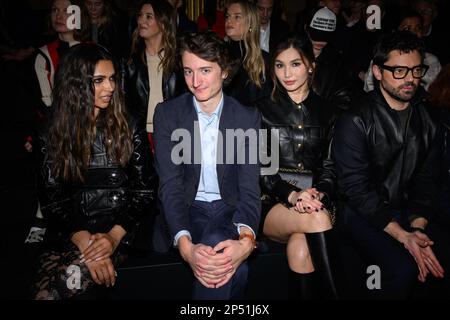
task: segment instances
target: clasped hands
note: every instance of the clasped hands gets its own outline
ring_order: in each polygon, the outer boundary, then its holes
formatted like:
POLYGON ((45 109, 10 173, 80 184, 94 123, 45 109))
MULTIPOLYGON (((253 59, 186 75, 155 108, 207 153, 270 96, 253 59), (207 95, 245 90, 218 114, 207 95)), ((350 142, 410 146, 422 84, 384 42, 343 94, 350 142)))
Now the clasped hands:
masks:
POLYGON ((226 240, 217 244, 214 248, 203 244, 190 244, 182 250, 180 245, 180 252, 185 260, 189 263, 193 271, 194 275, 202 285, 208 288, 219 288, 226 284, 232 277, 240 265, 251 253, 253 249, 253 245, 250 239, 246 238, 240 240, 226 240))
POLYGON ((117 274, 114 267, 111 257, 118 245, 120 241, 116 241, 112 236, 107 233, 98 233, 96 234, 92 234, 89 238, 88 246, 81 252, 80 259, 80 263, 85 263, 90 272, 91 275, 94 282, 100 285, 106 285, 107 287, 114 286, 115 284, 117 274))
POLYGON ((112 236, 107 233, 97 233, 91 235, 89 239, 88 247, 84 250, 80 256, 80 263, 88 263, 94 261, 98 261, 109 257, 113 254, 119 243, 112 236))
POLYGON ((310 214, 324 210, 326 210, 324 206, 321 201, 323 197, 323 193, 316 190, 316 188, 311 188, 297 192, 292 192, 289 196, 289 202, 293 207, 294 210, 300 213, 306 213, 310 214))

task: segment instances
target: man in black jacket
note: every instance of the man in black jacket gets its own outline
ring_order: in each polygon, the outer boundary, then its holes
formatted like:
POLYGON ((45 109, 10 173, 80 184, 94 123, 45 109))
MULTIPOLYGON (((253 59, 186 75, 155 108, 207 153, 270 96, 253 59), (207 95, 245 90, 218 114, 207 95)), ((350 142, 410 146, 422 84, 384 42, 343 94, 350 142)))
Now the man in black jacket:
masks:
POLYGON ((416 36, 408 32, 400 31, 386 36, 378 43, 374 59, 373 73, 378 82, 376 89, 364 96, 354 109, 342 116, 337 125, 331 154, 336 164, 339 190, 343 201, 337 220, 342 223, 342 229, 353 243, 367 264, 377 265, 381 272, 381 290, 371 290, 375 295, 384 298, 407 298, 411 293, 417 277, 423 283, 429 273, 438 278, 444 277, 444 270, 434 253, 437 244, 433 242, 435 229, 429 222, 433 209, 436 192, 435 175, 438 153, 437 129, 435 123, 426 109, 418 91, 420 80, 428 69, 423 64, 424 49, 423 44, 416 36))
POLYGON ((260 41, 261 49, 269 53, 273 50, 280 41, 285 39, 289 34, 290 30, 290 26, 281 18, 281 11, 279 15, 275 12, 275 7, 278 3, 274 0, 257 0, 256 3, 259 12, 260 20, 260 41))
POLYGON ((321 98, 342 110, 346 110, 349 108, 353 94, 348 77, 348 68, 345 64, 342 55, 336 50, 331 41, 335 34, 337 18, 333 11, 325 7, 319 8, 313 10, 310 14, 309 21, 305 28, 306 35, 311 43, 316 61, 316 66, 313 79, 313 86, 315 91, 321 98))

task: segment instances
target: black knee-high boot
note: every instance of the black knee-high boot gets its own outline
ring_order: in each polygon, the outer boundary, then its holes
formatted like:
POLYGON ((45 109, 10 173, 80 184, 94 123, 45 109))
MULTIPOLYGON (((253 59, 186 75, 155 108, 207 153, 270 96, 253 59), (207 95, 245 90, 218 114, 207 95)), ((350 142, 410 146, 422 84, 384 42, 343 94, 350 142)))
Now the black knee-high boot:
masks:
POLYGON ((289 270, 288 296, 289 300, 312 300, 317 298, 314 283, 315 272, 302 274, 289 270))
POLYGON ((306 238, 309 250, 315 270, 316 278, 320 288, 321 289, 319 294, 323 299, 335 300, 339 298, 336 282, 337 281, 336 276, 340 269, 338 266, 337 255, 336 237, 334 235, 335 230, 331 229, 323 232, 313 233, 305 233, 306 238))

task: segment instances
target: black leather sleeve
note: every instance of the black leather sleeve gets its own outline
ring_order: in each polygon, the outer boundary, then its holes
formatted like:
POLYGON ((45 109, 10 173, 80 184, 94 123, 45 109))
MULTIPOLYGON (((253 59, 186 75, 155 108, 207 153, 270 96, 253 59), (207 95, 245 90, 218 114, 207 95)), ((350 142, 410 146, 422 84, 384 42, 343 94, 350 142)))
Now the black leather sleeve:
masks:
POLYGON ((336 188, 335 187, 336 176, 334 167, 334 163, 330 156, 324 160, 320 175, 317 182, 313 185, 318 191, 323 193, 324 195, 321 201, 325 207, 330 208, 332 204, 332 202, 336 188))
POLYGON ((133 54, 131 61, 124 63, 123 67, 124 71, 124 83, 125 101, 128 112, 141 126, 145 126, 146 122, 149 88, 147 72, 143 64, 139 57, 133 54))
POLYGON ((330 140, 327 151, 326 156, 322 163, 322 165, 319 169, 317 173, 317 177, 314 186, 318 191, 323 193, 324 197, 321 200, 325 207, 330 208, 335 194, 336 188, 336 179, 337 181, 335 166, 334 162, 331 155, 331 150, 333 141, 332 137, 334 133, 334 126, 330 132, 330 140))
POLYGON ((49 227, 52 227, 64 236, 68 237, 75 232, 87 229, 87 222, 85 217, 77 208, 74 204, 72 195, 69 186, 65 185, 57 178, 52 174, 52 162, 48 155, 45 135, 39 134, 37 144, 37 155, 39 163, 38 186, 38 195, 41 208, 44 218, 47 219, 49 227))
POLYGON ((371 181, 370 163, 368 147, 367 148, 365 133, 365 126, 362 120, 358 116, 348 113, 341 116, 336 125, 335 134, 332 147, 332 156, 335 162, 339 188, 347 204, 372 225, 381 230, 392 220, 394 216, 393 211, 380 195, 371 181))
POLYGON ((291 192, 296 191, 300 191, 300 189, 282 180, 278 174, 273 175, 269 175, 261 176, 261 183, 264 194, 265 193, 272 197, 275 197, 276 200, 290 206, 289 201, 288 203, 288 198, 291 192))
POLYGON ((340 81, 336 81, 336 83, 334 87, 329 93, 329 98, 328 96, 329 102, 331 102, 332 103, 341 110, 347 110, 350 108, 351 104, 352 90, 349 84, 348 85, 348 80, 344 80, 340 77, 340 81))
POLYGON ((127 210, 120 215, 118 222, 129 234, 139 224, 144 214, 150 213, 152 201, 155 199, 155 188, 157 184, 155 171, 153 164, 153 156, 150 147, 146 131, 142 129, 138 129, 138 125, 134 125, 132 138, 134 149, 128 167, 129 176, 130 194, 131 202, 127 210))
POLYGON ((439 202, 438 198, 439 190, 437 181, 440 181, 439 172, 439 166, 437 165, 442 157, 443 157, 441 149, 444 144, 444 137, 442 132, 440 130, 435 136, 431 143, 426 157, 421 166, 416 172, 411 181, 409 191, 409 199, 408 203, 409 219, 411 221, 419 217, 423 217, 429 220, 435 213, 436 208, 435 204, 439 202))
MULTIPOLYGON (((300 189, 285 181, 283 181, 278 173, 271 175, 267 175, 261 174, 260 179, 260 183, 263 194, 266 194, 272 198, 289 206, 288 198, 291 192, 296 191, 300 191, 300 189)), ((267 134, 267 140, 261 141, 261 153, 265 154, 266 158, 272 155, 273 150, 270 149, 271 143, 271 131, 269 127, 262 120, 261 128, 266 130, 267 134)))

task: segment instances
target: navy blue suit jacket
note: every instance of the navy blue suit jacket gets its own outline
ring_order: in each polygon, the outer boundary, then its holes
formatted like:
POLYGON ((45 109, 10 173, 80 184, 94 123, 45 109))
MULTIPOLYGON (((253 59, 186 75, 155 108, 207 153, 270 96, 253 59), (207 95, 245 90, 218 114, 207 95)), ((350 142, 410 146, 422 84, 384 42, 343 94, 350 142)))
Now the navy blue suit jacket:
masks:
MULTIPOLYGON (((201 168, 201 147, 200 140, 196 141, 198 148, 194 148, 194 135, 200 136, 199 127, 194 125, 198 118, 191 93, 186 93, 174 99, 158 104, 155 111, 154 120, 155 161, 159 179, 159 197, 171 240, 181 230, 190 230, 189 207, 195 199, 199 183, 201 168), (171 159, 173 148, 181 142, 184 138, 177 138, 175 142, 170 140, 175 129, 184 129, 184 133, 190 133, 192 143, 188 144, 192 156, 190 162, 186 160, 177 165, 171 159), (196 149, 198 162, 194 163, 194 153, 196 149)), ((258 152, 257 143, 249 143, 250 139, 239 141, 235 137, 233 152, 227 152, 226 147, 230 139, 226 134, 226 129, 241 129, 245 131, 251 129, 260 130, 260 115, 256 108, 245 107, 232 98, 224 95, 224 102, 219 124, 219 129, 223 137, 223 147, 218 146, 217 154, 221 154, 219 147, 223 152, 223 164, 216 164, 219 188, 222 200, 228 204, 236 208, 232 221, 234 223, 242 223, 250 226, 256 233, 258 229, 261 209, 259 180, 260 170, 258 162, 249 162, 247 157, 244 164, 239 164, 237 160, 237 150, 244 151, 247 156, 249 152, 258 152)), ((188 150, 184 150, 183 156, 187 156, 188 150)))

